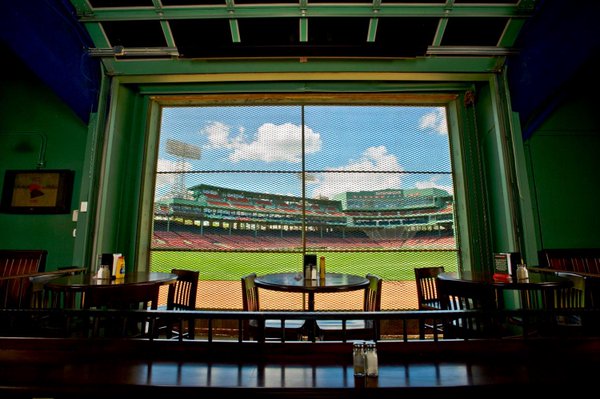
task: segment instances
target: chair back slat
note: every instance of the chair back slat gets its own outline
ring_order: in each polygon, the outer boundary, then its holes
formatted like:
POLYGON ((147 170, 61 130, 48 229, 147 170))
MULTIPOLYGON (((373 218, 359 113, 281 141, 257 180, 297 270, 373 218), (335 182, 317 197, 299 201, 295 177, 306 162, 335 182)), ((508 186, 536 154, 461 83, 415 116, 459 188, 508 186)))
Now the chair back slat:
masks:
MULTIPOLYGON (((45 271, 45 267, 47 255, 47 250, 0 250, 0 278, 22 275, 32 274, 45 271)), ((31 284, 29 279, 23 278, 18 279, 4 279, 0 281, 0 306, 6 308, 20 308, 28 305, 29 299, 31 295, 31 284)))
POLYGON ((196 306, 199 277, 199 272, 197 271, 182 269, 172 269, 171 273, 178 275, 176 282, 168 286, 167 305, 167 309, 172 310, 194 310, 198 307, 196 306))
POLYGON ((258 292, 258 287, 256 286, 254 281, 257 276, 256 273, 251 273, 246 275, 241 278, 242 290, 243 310, 248 311, 259 311, 260 309, 259 299, 258 292))
POLYGON ((369 286, 365 289, 365 293, 363 311, 379 311, 381 308, 381 296, 382 280, 379 276, 372 274, 367 274, 366 277, 369 281, 369 286))
POLYGON ((417 292, 418 306, 419 310, 433 310, 440 309, 439 298, 437 291, 436 278, 439 274, 444 272, 444 266, 432 266, 428 267, 416 268, 414 269, 417 292))

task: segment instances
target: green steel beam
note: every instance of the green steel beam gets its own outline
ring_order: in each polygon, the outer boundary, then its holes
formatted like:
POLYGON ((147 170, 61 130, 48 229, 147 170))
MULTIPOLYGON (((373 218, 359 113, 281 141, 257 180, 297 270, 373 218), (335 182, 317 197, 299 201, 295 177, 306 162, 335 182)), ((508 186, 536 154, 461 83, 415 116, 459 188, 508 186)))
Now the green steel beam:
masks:
POLYGON ((438 24, 432 45, 435 46, 440 46, 448 21, 448 19, 446 18, 441 18, 438 23, 438 24))
POLYGON ((308 42, 308 19, 306 18, 300 18, 299 21, 299 41, 302 42, 308 42))
MULTIPOLYGON (((169 25, 167 21, 160 21, 163 34, 166 40, 167 47, 174 48, 176 47, 175 41, 173 36, 169 25)), ((93 42, 96 43, 96 41, 93 42)))
POLYGON ((367 38, 367 42, 375 42, 376 38, 377 29, 378 23, 378 18, 371 18, 369 24, 367 38))
POLYGON ((241 41, 239 27, 237 19, 231 19, 230 18, 229 23, 231 34, 232 42, 235 43, 240 43, 241 41))
POLYGON ((170 59, 166 58, 158 60, 146 59, 141 61, 123 60, 108 57, 103 59, 106 69, 122 75, 145 75, 154 74, 163 79, 168 75, 212 74, 243 73, 250 70, 257 74, 261 72, 284 72, 297 73, 324 72, 329 73, 331 79, 335 79, 340 72, 397 73, 407 73, 412 75, 425 76, 432 74, 443 80, 465 73, 496 73, 498 69, 496 57, 448 57, 425 57, 413 59, 365 59, 349 58, 323 59, 308 57, 307 62, 299 62, 299 58, 275 58, 254 60, 170 59))
POLYGON ((132 20, 208 19, 213 18, 274 18, 297 17, 398 17, 493 17, 526 18, 532 13, 531 9, 512 4, 469 4, 449 6, 445 4, 415 4, 411 3, 395 4, 380 4, 377 8, 369 4, 343 3, 319 4, 307 4, 303 7, 298 4, 278 4, 238 5, 231 7, 226 5, 161 7, 124 7, 91 9, 84 5, 85 1, 79 0, 71 0, 77 11, 81 22, 121 21, 132 20))
POLYGON ((100 23, 89 23, 85 25, 85 26, 93 42, 97 48, 107 48, 111 46, 102 28, 100 23))
POLYGON ((497 45, 500 47, 512 47, 515 43, 520 31, 524 24, 526 20, 522 19, 516 19, 511 18, 507 24, 503 33, 497 45))

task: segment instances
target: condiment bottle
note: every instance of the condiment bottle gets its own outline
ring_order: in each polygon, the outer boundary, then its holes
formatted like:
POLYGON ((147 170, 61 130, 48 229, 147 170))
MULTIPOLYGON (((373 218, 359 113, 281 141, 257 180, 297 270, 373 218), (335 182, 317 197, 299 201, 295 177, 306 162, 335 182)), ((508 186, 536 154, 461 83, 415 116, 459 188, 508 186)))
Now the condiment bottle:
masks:
POLYGON ((516 266, 518 267, 517 268, 516 272, 517 276, 517 281, 523 281, 528 280, 528 271, 525 264, 520 264, 516 266))
POLYGON ((101 265, 100 269, 98 271, 97 278, 100 279, 110 279, 111 272, 110 271, 108 266, 106 265, 101 265))
POLYGON ((323 256, 320 257, 319 269, 320 279, 323 280, 325 279, 326 270, 325 269, 325 257, 323 256))
POLYGON ((365 369, 367 377, 378 377, 378 358, 376 346, 375 342, 370 341, 365 344, 365 369))
POLYGON ((363 377, 365 376, 365 347, 364 342, 358 341, 353 343, 353 360, 354 376, 363 377))

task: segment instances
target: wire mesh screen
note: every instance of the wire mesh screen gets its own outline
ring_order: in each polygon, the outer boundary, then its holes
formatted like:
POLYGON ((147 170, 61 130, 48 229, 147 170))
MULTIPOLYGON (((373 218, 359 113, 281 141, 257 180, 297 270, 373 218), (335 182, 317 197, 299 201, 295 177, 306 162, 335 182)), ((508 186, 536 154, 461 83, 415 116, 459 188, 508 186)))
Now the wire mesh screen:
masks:
MULTIPOLYGON (((200 270, 198 309, 242 309, 241 276, 251 273, 301 272, 304 254, 324 256, 328 273, 374 274, 383 277, 381 310, 417 309, 414 267, 442 265, 449 272, 458 269, 458 246, 455 239, 453 179, 445 109, 439 107, 374 105, 244 105, 167 107, 163 108, 155 187, 155 207, 152 240, 151 271, 168 271, 174 267, 200 270)), ((317 310, 360 310, 363 305, 363 291, 317 294, 314 305, 317 310)), ((260 289, 261 309, 303 309, 307 304, 303 294, 271 291, 260 289)))

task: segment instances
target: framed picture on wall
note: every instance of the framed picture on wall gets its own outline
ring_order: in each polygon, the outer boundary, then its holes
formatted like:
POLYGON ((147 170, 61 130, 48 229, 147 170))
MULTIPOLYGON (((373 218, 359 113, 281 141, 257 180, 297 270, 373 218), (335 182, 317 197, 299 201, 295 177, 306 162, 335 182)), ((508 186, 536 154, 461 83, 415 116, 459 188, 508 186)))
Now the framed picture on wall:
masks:
POLYGON ((7 170, 5 174, 0 202, 0 212, 7 213, 32 214, 53 214, 70 213, 74 176, 74 172, 70 170, 7 170))

